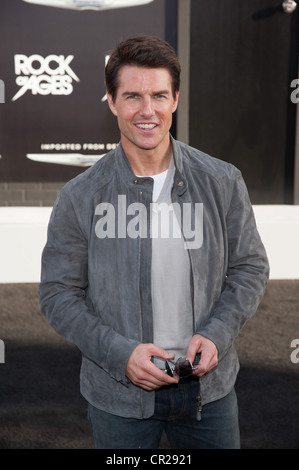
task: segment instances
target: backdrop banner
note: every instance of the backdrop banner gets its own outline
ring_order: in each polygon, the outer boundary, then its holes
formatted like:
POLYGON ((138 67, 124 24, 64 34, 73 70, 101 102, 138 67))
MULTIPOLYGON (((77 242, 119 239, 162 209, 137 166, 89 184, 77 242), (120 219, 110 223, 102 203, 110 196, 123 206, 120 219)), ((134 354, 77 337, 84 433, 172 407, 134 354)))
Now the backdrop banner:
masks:
MULTIPOLYGON (((0 182, 63 182, 73 177, 117 145, 120 139, 116 119, 109 110, 105 94, 104 73, 105 62, 110 52, 120 40, 136 34, 154 34, 166 39, 166 30, 176 30, 176 23, 170 24, 175 15, 167 13, 167 0, 18 0, 1 0, 0 11, 0 80, 1 84, 0 115, 0 182)), ((176 9, 176 0, 171 6, 176 9)))

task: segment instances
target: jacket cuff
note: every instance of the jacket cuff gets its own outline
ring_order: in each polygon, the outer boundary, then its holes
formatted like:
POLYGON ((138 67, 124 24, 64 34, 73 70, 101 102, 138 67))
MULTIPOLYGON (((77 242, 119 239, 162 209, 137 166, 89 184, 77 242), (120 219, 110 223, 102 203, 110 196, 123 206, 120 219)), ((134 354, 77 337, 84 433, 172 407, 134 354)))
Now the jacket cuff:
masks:
POLYGON ((200 331, 196 333, 205 337, 214 343, 217 349, 218 353, 218 363, 226 353, 230 347, 233 341, 232 333, 230 333, 224 325, 222 321, 214 317, 213 320, 207 323, 204 328, 200 330, 200 331))
POLYGON ((128 340, 122 336, 117 334, 110 345, 107 355, 107 368, 110 375, 118 381, 123 383, 124 385, 128 385, 130 382, 126 375, 126 369, 127 363, 133 351, 139 343, 138 341, 128 340))

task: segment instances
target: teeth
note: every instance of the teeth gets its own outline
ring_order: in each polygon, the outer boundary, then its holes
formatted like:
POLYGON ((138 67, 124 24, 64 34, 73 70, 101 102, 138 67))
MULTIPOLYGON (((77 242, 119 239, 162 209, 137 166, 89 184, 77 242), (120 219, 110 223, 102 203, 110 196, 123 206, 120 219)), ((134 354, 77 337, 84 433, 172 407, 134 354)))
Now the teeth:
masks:
POLYGON ((152 129, 157 126, 154 124, 137 124, 137 128, 138 127, 142 129, 152 129))

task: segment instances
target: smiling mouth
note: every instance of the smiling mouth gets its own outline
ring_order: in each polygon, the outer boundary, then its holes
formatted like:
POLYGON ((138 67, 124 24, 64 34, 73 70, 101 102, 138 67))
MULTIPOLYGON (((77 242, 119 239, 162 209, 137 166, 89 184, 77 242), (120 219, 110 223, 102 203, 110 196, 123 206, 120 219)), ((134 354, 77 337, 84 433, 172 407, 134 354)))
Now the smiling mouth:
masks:
POLYGON ((157 128, 157 124, 151 123, 139 123, 141 124, 136 124, 136 127, 140 129, 151 130, 155 128, 156 126, 157 128))

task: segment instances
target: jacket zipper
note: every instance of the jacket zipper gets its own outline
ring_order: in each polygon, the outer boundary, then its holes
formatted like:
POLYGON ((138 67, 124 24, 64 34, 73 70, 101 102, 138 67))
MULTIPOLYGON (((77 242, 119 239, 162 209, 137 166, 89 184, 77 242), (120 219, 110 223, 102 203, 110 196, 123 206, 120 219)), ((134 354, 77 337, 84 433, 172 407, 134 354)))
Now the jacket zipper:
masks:
MULTIPOLYGON (((187 249, 190 263, 191 277, 191 283, 192 303, 192 307, 193 327, 193 334, 195 334, 195 320, 194 307, 195 303, 194 294, 194 284, 193 265, 192 258, 190 253, 190 249, 188 247, 187 249)), ((197 410, 196 417, 197 421, 200 421, 201 419, 202 405, 202 401, 200 391, 200 379, 199 377, 198 386, 198 395, 196 396, 197 406, 197 410)), ((181 227, 181 233, 186 244, 186 239, 183 231, 181 227)), ((171 196, 171 200, 173 203, 172 197, 172 193, 171 196)), ((180 226, 181 226, 181 222, 180 221, 180 226)))
MULTIPOLYGON (((141 344, 143 341, 143 314, 142 303, 141 282, 141 272, 140 274, 141 266, 141 247, 142 237, 139 237, 139 288, 140 308, 140 312, 141 332, 141 344)), ((142 389, 141 390, 141 409, 142 417, 144 417, 144 393, 142 389)), ((139 201, 142 205, 143 196, 143 193, 144 192, 140 191, 139 196, 139 201)), ((140 233, 142 233, 141 226, 140 228, 140 233)))

